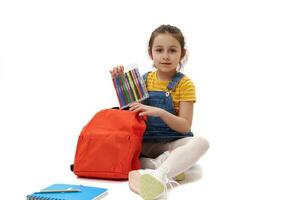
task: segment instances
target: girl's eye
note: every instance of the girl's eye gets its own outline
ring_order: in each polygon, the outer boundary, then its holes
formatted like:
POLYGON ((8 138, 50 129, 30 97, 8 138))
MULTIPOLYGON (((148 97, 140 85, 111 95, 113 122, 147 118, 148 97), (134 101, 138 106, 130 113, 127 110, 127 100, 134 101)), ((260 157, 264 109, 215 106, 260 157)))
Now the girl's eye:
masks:
POLYGON ((162 49, 156 49, 156 52, 162 52, 162 49))
POLYGON ((176 51, 178 50, 174 49, 169 50, 173 53, 178 52, 176 51))

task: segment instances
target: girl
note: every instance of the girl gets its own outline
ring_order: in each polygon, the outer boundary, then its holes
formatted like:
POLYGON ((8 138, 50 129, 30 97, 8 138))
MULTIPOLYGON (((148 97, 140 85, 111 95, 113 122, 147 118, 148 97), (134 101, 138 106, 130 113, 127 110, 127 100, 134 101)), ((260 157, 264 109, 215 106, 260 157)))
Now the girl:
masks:
MULTIPOLYGON (((196 100, 195 89, 193 82, 186 76, 179 72, 183 64, 183 61, 186 55, 185 42, 182 32, 176 27, 169 25, 162 25, 154 30, 150 38, 148 52, 151 59, 156 70, 148 73, 144 75, 145 82, 149 93, 149 98, 141 103, 134 103, 130 105, 130 110, 138 112, 140 116, 147 116, 147 129, 144 135, 141 162, 142 170, 137 170, 129 172, 129 186, 131 190, 139 194, 142 198, 147 200, 165 197, 167 183, 171 182, 171 179, 179 180, 184 178, 184 172, 194 165, 198 160, 207 150, 209 145, 206 139, 199 137, 195 137, 190 130, 193 116, 193 105, 196 100)), ((119 75, 124 72, 123 67, 115 67, 111 72, 112 76, 119 75)))

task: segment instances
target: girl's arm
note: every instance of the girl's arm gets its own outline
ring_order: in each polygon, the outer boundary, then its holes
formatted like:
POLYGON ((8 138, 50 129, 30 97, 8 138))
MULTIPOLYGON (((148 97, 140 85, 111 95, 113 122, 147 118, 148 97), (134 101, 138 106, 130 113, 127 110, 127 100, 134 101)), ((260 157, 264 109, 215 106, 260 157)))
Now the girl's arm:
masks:
POLYGON ((179 115, 177 116, 170 113, 162 109, 159 116, 170 128, 178 132, 185 133, 189 132, 191 128, 193 115, 193 102, 180 102, 179 111, 179 115))
POLYGON ((172 114, 168 112, 163 109, 151 106, 140 104, 142 103, 134 103, 130 106, 130 110, 138 112, 140 112, 139 115, 142 116, 148 116, 159 117, 172 129, 183 134, 189 132, 191 128, 193 113, 193 102, 180 102, 179 111, 179 115, 177 116, 172 114))

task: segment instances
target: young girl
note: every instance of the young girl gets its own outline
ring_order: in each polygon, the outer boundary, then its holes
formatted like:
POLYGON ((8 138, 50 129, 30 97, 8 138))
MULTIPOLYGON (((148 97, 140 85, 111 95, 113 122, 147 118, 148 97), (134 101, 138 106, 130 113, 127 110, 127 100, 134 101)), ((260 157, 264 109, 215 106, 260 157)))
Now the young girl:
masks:
MULTIPOLYGON (((139 194, 144 199, 150 200, 165 196, 167 184, 172 179, 179 180, 184 178, 184 172, 194 165, 198 160, 207 150, 209 145, 206 139, 194 136, 190 130, 193 116, 193 105, 196 100, 195 89, 193 82, 186 76, 179 72, 183 64, 183 60, 186 54, 185 43, 182 32, 176 27, 168 25, 162 25, 154 30, 150 38, 148 51, 156 70, 143 75, 150 97, 142 103, 134 103, 130 105, 130 110, 138 112, 140 116, 147 116, 147 129, 144 135, 141 161, 142 170, 137 170, 129 172, 129 186, 131 190, 139 194)), ((111 72, 112 76, 122 74, 124 71, 123 67, 115 67, 111 72)))

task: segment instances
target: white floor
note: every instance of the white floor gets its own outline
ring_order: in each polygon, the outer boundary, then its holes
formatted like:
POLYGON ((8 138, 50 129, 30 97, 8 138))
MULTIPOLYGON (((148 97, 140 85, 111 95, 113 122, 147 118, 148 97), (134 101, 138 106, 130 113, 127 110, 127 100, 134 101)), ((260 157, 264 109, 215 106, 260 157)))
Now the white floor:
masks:
MULTIPOLYGON (((301 195, 300 190, 301 180, 300 147, 298 137, 287 138, 284 133, 275 130, 271 136, 259 136, 255 131, 253 135, 241 137, 230 131, 225 131, 223 135, 212 132, 212 136, 208 136, 211 146, 209 150, 197 164, 187 172, 187 179, 178 187, 169 192, 169 199, 233 199, 237 200, 244 199, 300 199, 301 195)), ((15 116, 6 115, 7 118, 16 119, 5 125, 1 125, 1 132, 2 138, 0 142, 1 154, 1 199, 24 199, 26 195, 54 183, 61 183, 80 184, 108 188, 110 193, 104 199, 142 199, 128 189, 128 181, 119 181, 97 180, 77 178, 69 169, 69 164, 73 162, 77 133, 68 130, 68 126, 60 125, 59 129, 55 126, 60 123, 50 118, 44 118, 42 114, 38 118, 13 115, 15 116), (66 129, 67 134, 62 134, 66 129), (41 126, 36 124, 41 122, 41 126)), ((241 134, 249 130, 241 129, 241 134)))
POLYGON ((77 178, 69 171, 69 165, 73 162, 77 139, 82 128, 98 110, 118 105, 109 72, 112 67, 121 64, 136 63, 142 73, 151 69, 152 62, 147 53, 147 42, 152 31, 161 24, 170 24, 178 26, 183 31, 186 38, 189 57, 183 71, 194 81, 197 91, 197 102, 194 108, 193 132, 208 139, 210 143, 210 149, 187 174, 187 180, 181 186, 170 191, 170 199, 194 199, 209 200, 229 199, 233 200, 278 199, 301 200, 301 78, 300 2, 291 0, 283 1, 182 1, 172 0, 168 1, 152 0, 148 5, 139 0, 117 1, 78 1, 64 0, 42 1, 0 1, 0 199, 24 200, 26 195, 54 183, 82 184, 108 188, 110 194, 104 199, 141 199, 130 191, 126 182, 84 179, 77 178))

